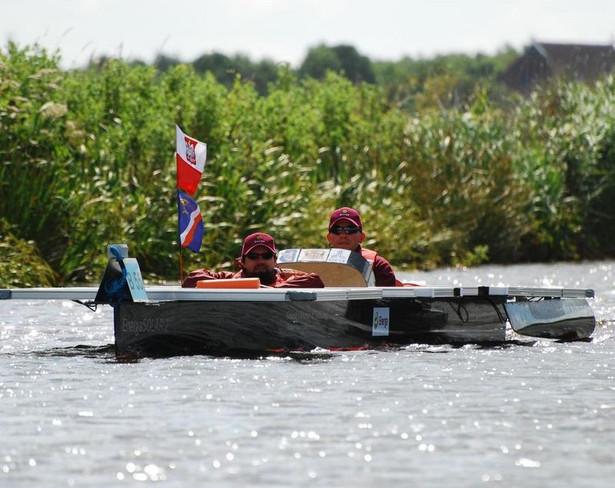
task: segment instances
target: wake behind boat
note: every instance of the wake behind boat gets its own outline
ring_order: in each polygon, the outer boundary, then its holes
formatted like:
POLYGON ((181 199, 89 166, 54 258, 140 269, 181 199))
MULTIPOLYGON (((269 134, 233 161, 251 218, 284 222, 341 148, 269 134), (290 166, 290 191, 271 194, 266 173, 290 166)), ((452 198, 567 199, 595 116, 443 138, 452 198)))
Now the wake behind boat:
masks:
POLYGON ((136 259, 127 257, 127 249, 110 246, 109 263, 99 287, 0 289, 0 299, 66 299, 78 301, 92 308, 110 304, 114 310, 115 351, 118 358, 153 357, 192 354, 239 357, 253 357, 297 351, 378 349, 419 343, 438 344, 501 344, 524 336, 569 341, 590 339, 595 327, 595 317, 588 300, 595 296, 592 289, 475 286, 441 287, 418 286, 372 287, 371 265, 360 255, 351 251, 320 249, 293 249, 280 252, 278 263, 283 267, 319 273, 326 287, 314 289, 256 288, 239 280, 225 288, 214 282, 190 289, 173 286, 144 286, 136 259))

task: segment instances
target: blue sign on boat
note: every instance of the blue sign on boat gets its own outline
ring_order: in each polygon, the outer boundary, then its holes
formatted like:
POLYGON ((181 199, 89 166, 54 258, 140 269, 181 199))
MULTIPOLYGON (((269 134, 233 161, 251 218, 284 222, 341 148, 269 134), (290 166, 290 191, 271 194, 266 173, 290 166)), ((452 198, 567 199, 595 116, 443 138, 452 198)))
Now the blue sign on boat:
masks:
POLYGON ((138 263, 136 258, 124 258, 123 261, 126 271, 126 279, 133 301, 137 302, 142 301, 147 301, 147 296, 144 283, 142 277, 138 263))

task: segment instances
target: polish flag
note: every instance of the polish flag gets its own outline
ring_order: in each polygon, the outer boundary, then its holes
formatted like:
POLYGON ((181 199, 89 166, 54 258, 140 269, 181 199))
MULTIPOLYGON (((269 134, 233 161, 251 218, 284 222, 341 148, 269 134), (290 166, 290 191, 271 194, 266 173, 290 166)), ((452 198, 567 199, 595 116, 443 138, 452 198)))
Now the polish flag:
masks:
POLYGON ((190 137, 183 133, 181 129, 176 124, 176 155, 177 177, 177 187, 192 196, 195 192, 205 165, 207 154, 207 145, 204 143, 190 137))

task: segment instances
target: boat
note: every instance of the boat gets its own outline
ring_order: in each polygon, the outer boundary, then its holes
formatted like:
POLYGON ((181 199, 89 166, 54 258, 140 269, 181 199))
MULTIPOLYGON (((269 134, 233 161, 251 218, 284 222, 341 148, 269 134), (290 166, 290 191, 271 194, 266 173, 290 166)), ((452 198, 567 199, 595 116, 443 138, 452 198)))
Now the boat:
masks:
POLYGON ((590 341, 596 322, 590 300, 595 297, 593 289, 499 286, 418 286, 374 287, 371 264, 358 253, 336 249, 292 249, 280 251, 277 264, 284 268, 318 273, 325 284, 325 288, 311 289, 260 288, 240 280, 216 280, 201 283, 197 288, 144 285, 136 259, 128 257, 126 246, 111 245, 108 249, 108 265, 98 287, 39 288, 0 289, 0 299, 61 299, 74 300, 93 309, 99 306, 112 306, 116 357, 123 359, 199 354, 232 357, 256 357, 314 351, 343 351, 398 348, 413 344, 496 345, 517 341, 541 339, 561 341, 590 341))

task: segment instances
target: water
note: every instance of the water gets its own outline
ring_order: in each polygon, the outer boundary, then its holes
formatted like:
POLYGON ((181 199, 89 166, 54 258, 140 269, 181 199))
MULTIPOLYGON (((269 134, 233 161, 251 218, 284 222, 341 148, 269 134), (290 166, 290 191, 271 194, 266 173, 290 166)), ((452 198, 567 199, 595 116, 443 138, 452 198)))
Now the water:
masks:
POLYGON ((403 278, 435 285, 500 284, 594 288, 598 297, 592 302, 599 322, 592 342, 564 343, 537 341, 533 344, 491 348, 416 345, 396 352, 368 352, 325 354, 309 359, 232 360, 195 356, 121 363, 114 359, 111 309, 103 308, 94 313, 79 305, 64 301, 0 302, 0 487, 107 487, 157 483, 167 487, 209 486, 226 487, 352 486, 357 487, 389 486, 472 487, 483 485, 539 487, 610 487, 615 476, 615 262, 494 267, 405 274, 403 278))

